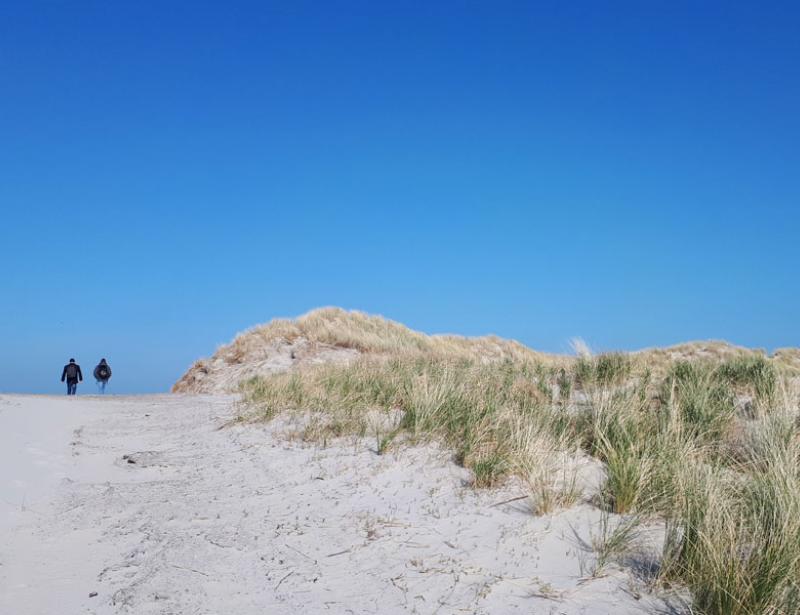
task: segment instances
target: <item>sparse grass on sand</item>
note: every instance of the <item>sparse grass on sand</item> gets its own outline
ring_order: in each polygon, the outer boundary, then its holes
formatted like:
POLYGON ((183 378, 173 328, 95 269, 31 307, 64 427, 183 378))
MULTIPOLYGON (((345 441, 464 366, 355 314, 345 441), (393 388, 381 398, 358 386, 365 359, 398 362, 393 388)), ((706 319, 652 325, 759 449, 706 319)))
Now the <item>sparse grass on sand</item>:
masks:
MULTIPOLYGON (((268 419, 278 413, 297 412, 310 416, 303 435, 316 441, 347 434, 375 437, 379 453, 404 440, 440 439, 453 448, 458 462, 472 470, 476 487, 493 486, 512 474, 528 485, 535 512, 542 514, 573 503, 579 498, 572 461, 587 454, 604 463, 606 479, 596 500, 607 512, 624 514, 626 519, 664 520, 667 535, 657 577, 661 583, 685 585, 692 593, 694 612, 716 615, 790 614, 800 612, 800 431, 796 375, 791 364, 739 349, 724 353, 696 352, 687 357, 656 351, 631 354, 609 354, 557 360, 492 337, 477 341, 454 337, 432 338, 363 314, 349 319, 338 311, 333 319, 307 318, 303 335, 360 349, 365 354, 348 365, 316 365, 243 383, 248 420, 268 419)), ((635 522, 606 529, 599 550, 603 564, 635 535, 635 522)))

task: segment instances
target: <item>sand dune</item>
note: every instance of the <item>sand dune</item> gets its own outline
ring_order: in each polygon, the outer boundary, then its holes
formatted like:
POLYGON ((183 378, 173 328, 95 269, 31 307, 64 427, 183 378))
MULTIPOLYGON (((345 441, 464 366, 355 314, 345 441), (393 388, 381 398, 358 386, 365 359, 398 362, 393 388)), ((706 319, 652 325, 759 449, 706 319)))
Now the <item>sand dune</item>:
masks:
MULTIPOLYGON (((411 355, 474 359, 483 362, 495 362, 504 360, 529 361, 546 365, 568 366, 575 361, 575 356, 539 352, 516 341, 493 336, 469 337, 454 335, 427 335, 380 316, 331 307, 314 310, 295 319, 276 319, 241 333, 232 341, 219 347, 211 357, 197 360, 173 386, 172 392, 202 394, 236 393, 242 380, 290 371, 296 371, 322 363, 347 363, 362 355, 399 357, 411 355)), ((721 341, 696 341, 660 348, 649 348, 628 354, 656 370, 675 360, 708 360, 717 361, 738 357, 761 357, 764 351, 745 348, 721 341)), ((772 358, 773 362, 800 372, 800 348, 786 348, 775 351, 772 358)))

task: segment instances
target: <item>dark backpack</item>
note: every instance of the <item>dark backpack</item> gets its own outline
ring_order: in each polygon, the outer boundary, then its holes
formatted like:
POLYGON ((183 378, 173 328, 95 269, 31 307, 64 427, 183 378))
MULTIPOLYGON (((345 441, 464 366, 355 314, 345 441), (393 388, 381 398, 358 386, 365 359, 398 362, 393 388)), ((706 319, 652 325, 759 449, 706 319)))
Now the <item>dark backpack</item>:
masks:
POLYGON ((67 379, 77 379, 78 375, 78 369, 76 364, 70 362, 66 369, 66 375, 67 379))
POLYGON ((109 374, 108 369, 106 366, 100 366, 98 370, 98 374, 101 380, 102 379, 103 380, 108 379, 109 374))

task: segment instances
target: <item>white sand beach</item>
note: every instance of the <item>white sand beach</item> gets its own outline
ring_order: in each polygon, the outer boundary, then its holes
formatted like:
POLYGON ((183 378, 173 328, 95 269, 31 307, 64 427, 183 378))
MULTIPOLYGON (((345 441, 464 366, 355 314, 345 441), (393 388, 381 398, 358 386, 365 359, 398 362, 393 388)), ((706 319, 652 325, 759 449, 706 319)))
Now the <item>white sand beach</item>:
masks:
POLYGON ((286 437, 286 423, 224 426, 234 412, 234 398, 221 396, 60 397, 1 395, 0 404, 0 613, 12 615, 74 614, 437 613, 544 613, 585 614, 666 612, 667 604, 648 593, 634 569, 610 567, 593 576, 594 556, 588 546, 598 525, 598 509, 584 504, 548 516, 534 517, 523 500, 497 505, 520 494, 512 485, 496 490, 475 490, 468 485, 468 472, 452 463, 450 453, 430 445, 377 455, 372 439, 346 439, 323 448, 286 437))

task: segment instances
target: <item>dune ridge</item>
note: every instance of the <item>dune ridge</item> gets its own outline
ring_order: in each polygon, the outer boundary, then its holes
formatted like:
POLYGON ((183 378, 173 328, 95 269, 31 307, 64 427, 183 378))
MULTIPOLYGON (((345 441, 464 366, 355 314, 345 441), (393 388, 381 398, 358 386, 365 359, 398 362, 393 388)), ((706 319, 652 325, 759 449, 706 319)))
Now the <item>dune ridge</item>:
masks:
MULTIPOLYGON (((313 310, 295 319, 278 318, 240 333, 233 341, 220 347, 211 357, 197 360, 172 387, 172 393, 212 394, 237 392, 241 382, 252 378, 286 372, 317 364, 347 364, 362 355, 389 357, 419 355, 428 357, 476 360, 487 363, 508 360, 569 368, 579 358, 573 355, 548 353, 532 349, 517 341, 492 335, 473 337, 445 334, 428 335, 381 316, 333 307, 326 307, 313 310)), ((670 363, 679 360, 705 360, 720 361, 733 358, 766 356, 765 351, 737 346, 724 341, 709 340, 689 342, 661 348, 650 348, 624 353, 660 372, 670 363)), ((800 348, 785 348, 775 351, 769 360, 800 373, 800 348)))

